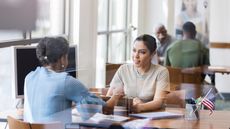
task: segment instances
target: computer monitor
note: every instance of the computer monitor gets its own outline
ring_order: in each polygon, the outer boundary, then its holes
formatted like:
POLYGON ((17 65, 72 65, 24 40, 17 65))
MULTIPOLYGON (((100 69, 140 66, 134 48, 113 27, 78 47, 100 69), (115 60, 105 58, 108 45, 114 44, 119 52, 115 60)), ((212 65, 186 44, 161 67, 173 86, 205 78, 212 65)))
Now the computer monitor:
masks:
MULTIPOLYGON (((32 71, 36 69, 37 66, 41 66, 40 62, 39 61, 36 56, 36 46, 14 46, 13 49, 13 89, 13 97, 16 98, 23 98, 24 96, 24 80, 27 74, 32 71)), ((65 71, 69 73, 72 76, 76 78, 77 76, 76 68, 77 64, 77 46, 70 46, 68 57, 69 64, 65 71)))

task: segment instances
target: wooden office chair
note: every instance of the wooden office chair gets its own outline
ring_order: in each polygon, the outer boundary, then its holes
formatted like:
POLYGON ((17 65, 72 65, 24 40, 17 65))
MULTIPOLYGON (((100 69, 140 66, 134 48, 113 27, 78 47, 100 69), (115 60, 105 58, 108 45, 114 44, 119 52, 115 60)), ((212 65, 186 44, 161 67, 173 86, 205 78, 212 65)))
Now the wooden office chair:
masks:
POLYGON ((188 83, 201 84, 203 80, 202 78, 203 68, 201 67, 193 67, 191 68, 185 68, 181 69, 182 77, 183 77, 182 80, 183 83, 188 83))
POLYGON ((106 86, 110 86, 109 85, 113 77, 118 69, 122 64, 115 64, 107 63, 106 66, 106 77, 105 75, 106 79, 106 86))
POLYGON ((21 120, 16 119, 10 116, 7 116, 7 120, 9 125, 9 129, 31 129, 30 123, 21 121, 21 120))
POLYGON ((169 72, 170 79, 170 83, 174 84, 187 83, 201 84, 202 82, 202 78, 203 68, 201 67, 185 68, 181 68, 167 67, 167 68, 169 72))
POLYGON ((201 96, 202 90, 202 85, 201 87, 202 81, 202 69, 201 67, 187 68, 181 68, 167 67, 168 71, 169 71, 170 83, 170 88, 171 92, 167 95, 166 101, 166 105, 168 102, 168 105, 175 105, 180 107, 184 107, 184 102, 186 98, 192 98, 190 97, 196 98, 201 96))
POLYGON ((182 75, 181 70, 180 68, 167 67, 169 73, 170 83, 170 90, 176 90, 176 86, 181 84, 182 82, 182 77, 183 79, 182 75))
POLYGON ((19 120, 14 118, 10 116, 8 116, 7 119, 9 125, 9 129, 63 129, 63 127, 64 127, 62 123, 58 122, 46 123, 30 123, 19 120))

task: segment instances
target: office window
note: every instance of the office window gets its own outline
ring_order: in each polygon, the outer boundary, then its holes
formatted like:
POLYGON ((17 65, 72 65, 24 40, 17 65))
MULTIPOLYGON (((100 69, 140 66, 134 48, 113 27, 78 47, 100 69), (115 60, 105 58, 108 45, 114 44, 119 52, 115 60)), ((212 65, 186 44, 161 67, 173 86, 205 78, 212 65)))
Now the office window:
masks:
POLYGON ((98 3, 98 35, 102 35, 106 36, 106 53, 106 62, 113 63, 119 63, 123 62, 127 59, 125 51, 121 52, 125 54, 117 55, 112 53, 120 53, 119 49, 117 48, 113 48, 119 46, 120 49, 122 46, 126 46, 127 42, 128 30, 128 17, 127 19, 128 13, 128 5, 130 0, 99 0, 98 3))
POLYGON ((125 53, 126 51, 126 42, 125 44, 126 39, 124 38, 126 38, 124 32, 120 32, 122 33, 115 33, 111 34, 109 42, 108 51, 108 62, 123 63, 121 62, 126 60, 125 56, 127 54, 125 53))
POLYGON ((127 10, 128 6, 127 7, 128 1, 126 0, 110 0, 110 8, 109 13, 110 11, 109 17, 110 25, 109 23, 110 30, 123 30, 123 32, 126 28, 127 19, 126 19, 128 14, 127 10))
POLYGON ((138 9, 137 6, 138 0, 98 0, 98 37, 97 44, 96 75, 96 85, 99 87, 103 85, 105 85, 105 76, 104 78, 105 72, 105 64, 108 63, 123 63, 131 59, 131 50, 133 37, 136 37, 136 32, 133 31, 133 26, 137 26, 137 13, 133 11, 138 9), (135 15, 132 14, 135 13, 135 15), (102 39, 103 36, 103 41, 102 39))
POLYGON ((108 18, 108 14, 109 12, 107 11, 108 9, 107 10, 108 6, 108 0, 99 0, 98 7, 98 29, 99 33, 101 31, 106 31, 108 26, 107 27, 108 18))

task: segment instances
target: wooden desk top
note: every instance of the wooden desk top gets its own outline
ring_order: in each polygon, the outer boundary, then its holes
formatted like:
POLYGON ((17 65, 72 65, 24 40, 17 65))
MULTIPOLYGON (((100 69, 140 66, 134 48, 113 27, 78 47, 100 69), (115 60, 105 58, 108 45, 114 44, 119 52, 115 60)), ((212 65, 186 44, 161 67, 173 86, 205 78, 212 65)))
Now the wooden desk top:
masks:
MULTIPOLYGON (((230 127, 230 121, 229 119, 230 115, 230 111, 214 111, 212 115, 210 117, 209 112, 210 114, 209 110, 201 110, 200 113, 200 120, 185 120, 182 116, 182 118, 161 119, 156 120, 138 119, 135 118, 130 120, 138 120, 132 124, 134 125, 132 126, 142 127, 142 123, 143 124, 143 128, 159 128, 186 129, 229 129, 230 127), (137 121, 139 120, 143 120, 145 122, 137 121)), ((183 113, 184 115, 185 110, 182 108, 167 108, 166 111, 171 112, 179 113, 183 113)), ((125 122, 121 124, 124 126, 128 122, 125 122)), ((84 128, 83 126, 83 129, 92 129, 90 128, 84 128)), ((133 121, 128 121, 131 122, 133 121)))
POLYGON ((224 66, 209 66, 207 69, 208 71, 216 73, 220 73, 225 74, 223 73, 229 74, 230 72, 230 67, 224 66))
MULTIPOLYGON (((168 119, 152 120, 145 124, 147 125, 144 126, 149 127, 168 128, 172 128, 187 129, 226 129, 230 128, 230 111, 214 111, 212 115, 210 117, 209 114, 209 110, 201 110, 200 113, 200 120, 186 120, 183 118, 172 119, 168 119)), ((177 112, 184 113, 184 109, 176 108, 175 109, 171 108, 170 109, 166 109, 166 111, 173 112, 177 112)))
MULTIPOLYGON (((209 112, 210 114, 209 110, 201 110, 200 113, 200 120, 186 120, 183 118, 164 119, 154 120, 150 120, 142 126, 147 127, 168 128, 190 129, 229 129, 230 127, 230 111, 216 111, 216 109, 210 117, 209 112)), ((166 108, 166 111, 171 112, 179 113, 183 113, 184 115, 185 109, 183 108, 166 108)), ((119 115, 121 114, 117 114, 115 115, 119 115)), ((15 114, 15 113, 16 112, 12 113, 15 114)), ((2 115, 1 112, 0 114, 2 115)), ((78 121, 80 120, 75 120, 78 121)), ((120 109, 119 107, 118 109, 120 109)), ((11 112, 10 114, 12 114, 11 112)), ((9 113, 8 114, 9 116, 9 113)))

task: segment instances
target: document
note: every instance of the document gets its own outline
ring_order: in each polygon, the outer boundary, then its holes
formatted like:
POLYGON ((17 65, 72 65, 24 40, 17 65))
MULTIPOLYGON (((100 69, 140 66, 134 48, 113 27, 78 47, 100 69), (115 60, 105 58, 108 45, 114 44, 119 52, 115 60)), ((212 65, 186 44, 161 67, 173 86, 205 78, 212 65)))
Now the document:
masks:
POLYGON ((129 119, 129 117, 114 115, 106 115, 99 113, 97 113, 88 120, 91 120, 95 122, 98 122, 106 120, 116 122, 120 122, 125 121, 129 119))
POLYGON ((114 123, 121 122, 125 121, 129 119, 129 117, 120 116, 116 115, 105 115, 100 113, 96 113, 96 114, 89 119, 89 120, 78 123, 80 125, 78 126, 88 127, 92 127, 107 128, 114 123))
POLYGON ((178 113, 166 112, 147 112, 145 113, 130 114, 129 115, 129 116, 134 117, 142 118, 155 119, 171 118, 183 117, 185 115, 183 114, 178 113))

